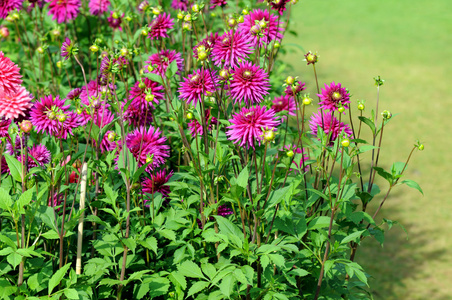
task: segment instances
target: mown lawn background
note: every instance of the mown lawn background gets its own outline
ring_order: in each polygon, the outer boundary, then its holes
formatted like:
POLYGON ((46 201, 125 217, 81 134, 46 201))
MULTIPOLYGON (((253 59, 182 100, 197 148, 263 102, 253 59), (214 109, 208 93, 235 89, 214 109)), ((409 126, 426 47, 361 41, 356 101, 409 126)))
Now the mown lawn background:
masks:
MULTIPOLYGON (((356 99, 366 99, 366 115, 370 116, 370 109, 375 107, 376 93, 373 77, 379 75, 386 81, 380 92, 380 111, 387 109, 396 115, 385 129, 383 147, 380 159, 382 166, 389 168, 394 161, 405 161, 417 138, 425 144, 424 152, 415 152, 405 177, 417 181, 424 190, 425 196, 403 185, 396 188, 380 213, 380 217, 399 221, 408 230, 408 235, 399 227, 394 227, 386 234, 386 241, 382 249, 375 241, 365 240, 356 258, 373 277, 370 282, 375 299, 452 299, 452 184, 452 84, 452 0, 381 0, 377 1, 349 0, 302 0, 292 8, 290 29, 296 31, 298 36, 287 36, 283 44, 287 51, 284 60, 292 65, 293 70, 287 70, 288 75, 299 76, 301 80, 308 83, 308 92, 316 96, 312 67, 303 62, 303 53, 296 44, 307 50, 317 51, 320 57, 317 69, 321 86, 332 81, 340 82, 352 92, 352 107, 356 111, 356 99)), ((387 183, 378 181, 383 194, 387 189, 387 183)), ((373 214, 380 199, 376 199, 369 212, 373 214)))

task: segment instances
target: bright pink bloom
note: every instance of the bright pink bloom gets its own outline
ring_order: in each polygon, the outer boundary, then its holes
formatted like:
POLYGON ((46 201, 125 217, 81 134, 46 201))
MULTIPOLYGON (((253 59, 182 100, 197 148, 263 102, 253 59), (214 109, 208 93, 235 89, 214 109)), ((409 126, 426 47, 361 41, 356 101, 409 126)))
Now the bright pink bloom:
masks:
POLYGON ((296 104, 294 98, 290 96, 285 95, 285 96, 276 97, 273 101, 272 109, 276 112, 285 111, 287 111, 289 115, 295 116, 296 104))
POLYGON ((61 51, 61 55, 66 61, 72 53, 72 48, 71 41, 67 36, 62 44, 61 51))
POLYGON ((25 116, 25 112, 32 106, 31 99, 32 101, 32 96, 25 88, 21 86, 16 86, 17 90, 11 94, 4 93, 0 94, 0 117, 4 117, 8 119, 17 119, 20 115, 25 116))
MULTIPOLYGON (((39 144, 40 145, 34 145, 33 147, 29 148, 28 149, 28 168, 31 168, 39 166, 42 167, 50 162, 51 154, 49 150, 43 145, 39 144)), ((24 159, 24 155, 18 156, 18 160, 22 162, 24 159)))
POLYGON ((275 1, 270 1, 269 0, 271 9, 275 10, 275 11, 279 12, 280 15, 284 14, 283 13, 286 9, 286 4, 290 2, 290 0, 273 0, 275 1))
POLYGON ((110 13, 110 17, 107 18, 107 20, 109 24, 109 26, 115 30, 117 29, 120 31, 122 31, 121 22, 122 24, 122 17, 124 17, 124 14, 121 15, 123 16, 119 16, 118 14, 117 18, 114 18, 113 16, 114 12, 112 10, 110 13))
POLYGON ((100 15, 108 10, 108 8, 110 5, 111 4, 109 0, 90 0, 89 5, 89 9, 91 14, 94 15, 100 15))
POLYGON ((287 86, 286 91, 285 89, 285 94, 291 96, 297 95, 301 92, 306 89, 305 87, 305 83, 298 81, 296 86, 294 88, 291 86, 287 86))
MULTIPOLYGON (((192 120, 192 121, 188 123, 188 127, 191 133, 192 137, 196 137, 196 135, 202 135, 203 133, 203 126, 195 119, 192 120)), ((205 118, 206 126, 209 132, 212 128, 212 125, 216 125, 218 123, 217 118, 213 117, 211 117, 210 112, 210 108, 206 110, 205 111, 205 118)))
POLYGON ((218 6, 223 7, 227 5, 227 0, 211 0, 210 3, 211 4, 210 9, 213 9, 218 6))
POLYGON ((333 111, 337 111, 340 106, 348 108, 348 103, 350 103, 350 95, 346 89, 341 87, 341 84, 336 84, 333 82, 328 86, 326 83, 324 89, 321 89, 321 94, 317 94, 322 101, 318 103, 320 104, 322 109, 325 109, 333 111))
POLYGON ((243 107, 240 113, 234 114, 232 119, 228 120, 233 124, 227 127, 229 129, 226 133, 229 140, 232 140, 235 144, 238 143, 240 147, 245 146, 255 148, 256 141, 260 145, 263 138, 264 131, 275 130, 275 128, 278 124, 278 122, 275 118, 275 113, 273 109, 268 110, 264 107, 258 105, 250 108, 243 107))
MULTIPOLYGON (((152 178, 145 178, 142 182, 142 189, 144 193, 153 194, 157 192, 162 194, 162 197, 167 198, 169 195, 170 191, 170 187, 165 185, 169 180, 172 177, 173 173, 172 171, 168 173, 166 169, 161 169, 163 170, 158 171, 154 174, 150 174, 152 178)), ((147 202, 147 200, 144 201, 147 202)))
MULTIPOLYGON (((10 120, 12 119, 6 119, 2 117, 0 117, 0 137, 5 137, 9 135, 8 132, 9 127, 12 121, 10 120)), ((1 143, 0 141, 0 145, 1 147, 1 143)))
POLYGON ((205 48, 205 52, 209 55, 207 56, 211 56, 212 49, 219 40, 219 38, 218 33, 212 33, 209 35, 196 45, 193 49, 193 53, 195 58, 198 59, 198 51, 199 47, 203 46, 205 48))
POLYGON ((148 69, 150 66, 155 69, 150 72, 156 74, 163 76, 165 76, 169 65, 174 61, 176 61, 178 69, 177 75, 183 70, 183 62, 182 55, 174 50, 163 50, 158 53, 152 54, 146 62, 145 68, 144 66, 145 73, 149 73, 148 69))
POLYGON ((192 104, 196 107, 197 103, 203 99, 203 96, 208 96, 208 94, 213 94, 216 92, 216 88, 218 84, 218 79, 215 71, 203 69, 199 69, 190 74, 188 78, 184 78, 179 89, 180 97, 188 103, 192 104))
POLYGON ((334 113, 331 111, 327 111, 323 110, 323 119, 322 116, 322 112, 320 111, 317 113, 312 115, 310 122, 310 128, 313 135, 317 136, 318 131, 318 127, 322 128, 325 134, 330 135, 331 133, 330 142, 330 146, 343 131, 348 137, 352 137, 352 132, 350 128, 346 123, 340 122, 337 118, 332 115, 334 113))
POLYGON ((230 84, 230 94, 235 103, 240 103, 245 102, 246 105, 250 105, 254 103, 260 103, 265 95, 267 95, 270 88, 269 77, 267 73, 257 65, 253 65, 252 63, 246 61, 239 64, 238 67, 235 67, 232 73, 233 78, 230 84))
POLYGON ((189 0, 173 0, 171 6, 173 8, 177 10, 187 11, 188 7, 188 4, 189 0))
POLYGON ((283 38, 283 34, 281 32, 285 30, 280 27, 280 23, 278 21, 278 17, 272 14, 270 14, 268 10, 255 9, 249 13, 251 14, 244 16, 244 22, 238 25, 239 30, 251 38, 252 44, 256 47, 259 43, 261 46, 268 44, 272 41, 276 40, 280 40, 283 38), (258 36, 254 30, 256 25, 259 30, 259 33, 263 36, 258 36), (258 25, 259 21, 264 21, 266 26, 262 27, 258 25))
POLYGON ((172 20, 169 14, 168 15, 165 13, 161 13, 163 14, 160 14, 153 20, 149 26, 149 29, 148 38, 153 39, 157 39, 161 38, 168 37, 167 30, 173 28, 174 22, 173 18, 172 20))
POLYGON ((143 83, 144 87, 140 88, 140 82, 137 81, 134 85, 130 90, 129 100, 132 99, 131 105, 138 106, 141 110, 145 111, 147 106, 152 109, 155 109, 154 103, 159 105, 160 100, 164 100, 164 94, 163 92, 164 88, 158 83, 151 80, 145 77, 142 83, 143 83), (149 103, 146 99, 146 95, 149 93, 153 95, 153 99, 149 103))
POLYGON ((231 30, 224 33, 217 41, 214 46, 212 50, 212 54, 213 60, 216 66, 233 66, 237 65, 240 59, 246 59, 250 53, 254 52, 250 43, 252 42, 251 38, 238 30, 235 31, 231 30))
POLYGON ((146 164, 147 159, 151 161, 146 169, 146 171, 150 172, 156 168, 164 164, 167 157, 169 157, 169 146, 164 144, 166 140, 166 137, 162 137, 159 128, 156 129, 152 126, 149 127, 146 131, 145 127, 141 127, 128 134, 126 138, 126 144, 128 148, 138 162, 139 167, 146 164))
POLYGON ((17 88, 22 82, 19 67, 15 64, 7 57, 6 57, 2 51, 0 51, 0 98, 4 93, 8 94, 15 93, 17 88))
POLYGON ((80 0, 46 0, 46 2, 49 2, 49 10, 48 14, 54 16, 51 18, 59 23, 67 22, 67 21, 75 19, 78 15, 81 4, 80 0))
POLYGON ((3 19, 7 17, 10 11, 14 10, 15 9, 20 10, 22 7, 23 0, 1 0, 0 3, 0 18, 3 19))

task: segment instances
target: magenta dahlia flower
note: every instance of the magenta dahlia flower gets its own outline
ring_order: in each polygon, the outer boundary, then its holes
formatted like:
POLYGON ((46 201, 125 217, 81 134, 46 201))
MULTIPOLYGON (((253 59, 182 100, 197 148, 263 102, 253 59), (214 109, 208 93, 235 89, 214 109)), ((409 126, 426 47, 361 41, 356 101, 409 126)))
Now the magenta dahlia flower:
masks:
POLYGON ((183 61, 181 53, 178 53, 174 50, 163 50, 158 53, 152 54, 146 62, 144 69, 146 73, 150 72, 158 75, 165 76, 167 70, 169 65, 174 61, 176 61, 178 69, 177 75, 183 70, 183 61), (149 72, 149 68, 153 68, 153 70, 149 72))
POLYGON ((284 29, 280 27, 280 23, 278 21, 278 17, 270 13, 266 10, 256 9, 251 11, 249 15, 245 15, 244 22, 238 25, 238 29, 248 36, 249 36, 252 41, 252 44, 256 47, 258 44, 263 45, 268 44, 272 41, 276 40, 280 40, 284 37, 282 33, 284 29), (256 35, 255 26, 258 26, 260 36, 256 35), (260 26, 258 22, 264 22, 266 26, 260 26))
POLYGON ((1 159, 0 160, 1 167, 0 168, 0 174, 10 173, 9 168, 6 161, 5 156, 2 155, 1 159))
POLYGON ((148 38, 152 39, 156 39, 168 37, 167 30, 173 28, 174 22, 174 21, 169 14, 163 13, 161 14, 160 14, 153 20, 149 26, 149 29, 148 38))
POLYGON ((211 70, 202 68, 195 71, 183 80, 179 89, 180 97, 188 103, 192 104, 196 107, 197 103, 202 100, 203 96, 207 96, 208 94, 212 94, 216 92, 216 88, 218 84, 218 79, 216 75, 216 71, 211 70))
POLYGON ((294 98, 290 96, 284 95, 285 96, 276 97, 273 101, 272 109, 276 112, 287 111, 289 115, 295 116, 296 106, 296 104, 294 98))
MULTIPOLYGON (((128 121, 131 126, 134 127, 146 126, 151 125, 153 120, 151 111, 142 110, 140 106, 138 104, 134 103, 135 104, 130 104, 124 112, 123 115, 125 120, 128 121)), ((122 107, 124 107, 125 103, 126 102, 123 102, 122 107)))
POLYGON ((128 134, 126 138, 126 144, 128 148, 138 162, 138 166, 145 165, 147 161, 151 161, 146 169, 146 171, 150 172, 156 168, 164 164, 167 157, 169 157, 169 146, 164 144, 166 140, 166 137, 162 137, 159 128, 155 129, 152 125, 147 130, 143 127, 141 127, 128 134))
MULTIPOLYGON (((2 117, 0 117, 0 138, 3 137, 9 136, 8 131, 10 125, 12 121, 10 120, 12 119, 6 119, 2 117)), ((0 144, 1 146, 1 141, 0 144)))
POLYGON ((15 139, 15 141, 14 145, 10 142, 13 142, 11 140, 7 140, 6 146, 5 149, 6 153, 12 156, 19 156, 21 152, 21 145, 24 146, 25 144, 25 136, 22 136, 22 139, 21 139, 18 134, 15 139))
POLYGON ((251 62, 246 61, 241 63, 236 67, 233 70, 232 74, 233 78, 230 83, 230 94, 235 103, 241 102, 239 103, 245 102, 246 105, 250 105, 254 103, 260 103, 265 95, 267 95, 270 88, 269 77, 267 73, 257 65, 253 65, 251 62))
POLYGON ((245 146, 255 148, 256 141, 260 145, 265 131, 274 131, 279 122, 275 118, 275 113, 273 109, 268 110, 264 107, 258 105, 250 108, 243 107, 240 113, 234 114, 232 119, 228 120, 233 124, 227 127, 229 129, 226 133, 229 140, 232 140, 235 144, 238 143, 240 147, 245 146))
POLYGON ((297 95, 306 89, 305 87, 305 83, 298 81, 295 86, 296 87, 288 86, 287 87, 285 91, 285 94, 294 97, 292 96, 297 95))
POLYGON ((3 19, 7 17, 10 11, 14 10, 15 9, 20 10, 22 7, 23 0, 1 0, 0 3, 0 18, 3 19))
POLYGON ((290 2, 290 0, 272 0, 274 1, 269 1, 271 9, 272 9, 278 12, 282 15, 283 13, 286 9, 286 4, 290 2))
POLYGON ((46 2, 49 2, 49 10, 48 14, 51 15, 53 20, 57 20, 58 23, 62 23, 71 20, 75 19, 78 15, 81 4, 80 0, 46 0, 46 2))
POLYGON ((17 88, 22 82, 19 67, 15 64, 7 57, 6 57, 2 51, 0 51, 0 96, 5 93, 8 94, 15 93, 17 88))
POLYGON ((157 106, 160 101, 164 99, 164 94, 163 92, 164 88, 158 83, 146 78, 141 82, 137 81, 131 89, 130 88, 129 100, 132 99, 131 105, 139 107, 142 111, 146 111, 149 107, 151 109, 155 109, 154 102, 157 106), (151 95, 153 96, 146 96, 151 95))
POLYGON ((252 47, 250 43, 252 42, 251 38, 240 31, 235 31, 231 30, 224 33, 217 41, 214 46, 212 50, 212 57, 214 62, 216 66, 233 66, 237 65, 240 59, 246 59, 249 54, 253 52, 252 47))
POLYGON ((202 46, 204 48, 206 53, 210 56, 211 56, 211 52, 214 46, 217 42, 219 39, 218 33, 214 32, 216 33, 212 33, 205 38, 200 42, 193 48, 193 53, 195 58, 198 59, 198 48, 199 50, 202 46))
POLYGON ((67 36, 62 44, 61 51, 61 56, 66 60, 69 58, 72 53, 73 46, 70 39, 67 36))
POLYGON ((187 11, 188 7, 188 4, 189 0, 173 0, 171 6, 174 9, 183 11, 187 11))
MULTIPOLYGON (((162 194, 162 197, 167 198, 169 195, 170 191, 170 187, 165 185, 173 175, 173 171, 170 171, 168 174, 166 169, 165 169, 158 171, 154 174, 150 174, 152 178, 145 178, 142 182, 142 189, 144 193, 153 194, 157 192, 162 194)), ((144 201, 147 202, 147 200, 144 201)))
POLYGON ((68 134, 71 135, 74 128, 79 127, 82 123, 80 116, 69 110, 69 105, 65 105, 64 101, 57 96, 54 98, 50 95, 42 98, 37 103, 36 101, 31 111, 31 120, 37 132, 45 132, 54 136, 66 139, 68 134))
POLYGON ((145 0, 141 2, 140 3, 137 7, 138 11, 143 12, 150 7, 149 1, 145 0))
POLYGON ((210 3, 211 4, 210 9, 213 9, 218 6, 223 7, 227 5, 227 0, 211 0, 210 3))
POLYGON ((8 119, 17 119, 20 115, 25 116, 25 112, 32 106, 31 99, 32 101, 32 95, 22 86, 17 86, 16 88, 17 90, 11 94, 4 93, 0 95, 0 117, 4 117, 8 119))
POLYGON ((322 109, 325 109, 333 111, 337 111, 340 106, 348 108, 348 103, 350 103, 350 95, 346 89, 341 87, 341 84, 336 84, 333 82, 328 86, 326 83, 324 89, 321 89, 321 94, 317 94, 322 101, 318 103, 320 104, 322 109))
MULTIPOLYGON (((203 133, 203 126, 195 119, 192 120, 192 121, 188 123, 188 129, 190 130, 192 137, 196 137, 196 135, 202 135, 203 133)), ((206 126, 209 132, 212 128, 212 125, 216 125, 218 123, 217 118, 213 117, 211 117, 210 108, 206 110, 205 111, 205 118, 206 126)))
POLYGON ((109 25, 114 30, 118 29, 116 30, 122 31, 121 22, 122 24, 122 18, 124 17, 124 13, 120 16, 116 13, 112 11, 110 13, 110 17, 107 18, 109 25))
POLYGON ((108 10, 108 8, 110 5, 111 4, 109 0, 90 0, 89 5, 89 10, 91 14, 96 16, 100 15, 108 10))
MULTIPOLYGON (((284 149, 285 151, 293 151, 293 152, 296 156, 294 157, 293 164, 297 169, 301 169, 304 171, 302 172, 307 172, 309 169, 309 165, 306 165, 306 163, 309 159, 308 150, 304 148, 303 149, 299 148, 295 145, 286 145, 284 149), (304 165, 305 163, 304 168, 303 167, 303 163, 304 165)), ((283 149, 280 149, 280 151, 283 151, 283 149)))
POLYGON ((330 135, 330 144, 331 146, 341 133, 345 133, 348 137, 352 137, 352 131, 348 125, 344 123, 339 121, 336 117, 334 117, 332 111, 327 111, 323 110, 323 119, 322 116, 322 111, 313 114, 310 121, 310 128, 313 135, 317 136, 319 126, 326 133, 324 134, 330 135))
POLYGON ((80 97, 82 90, 81 88, 75 88, 69 92, 66 97, 65 100, 73 100, 71 101, 75 100, 80 97))
POLYGON ((105 105, 105 107, 111 106, 107 103, 105 103, 105 99, 102 95, 103 92, 107 96, 109 91, 117 89, 112 83, 108 86, 104 85, 100 85, 97 81, 94 80, 89 82, 87 87, 83 86, 81 89, 80 98, 82 103, 87 106, 91 107, 95 109, 99 109, 105 105))
MULTIPOLYGON (((39 166, 42 167, 50 162, 51 154, 49 150, 43 145, 39 144, 40 145, 35 145, 30 148, 28 148, 28 167, 31 168, 39 166)), ((18 157, 19 162, 20 161, 24 161, 24 155, 22 155, 18 157)))

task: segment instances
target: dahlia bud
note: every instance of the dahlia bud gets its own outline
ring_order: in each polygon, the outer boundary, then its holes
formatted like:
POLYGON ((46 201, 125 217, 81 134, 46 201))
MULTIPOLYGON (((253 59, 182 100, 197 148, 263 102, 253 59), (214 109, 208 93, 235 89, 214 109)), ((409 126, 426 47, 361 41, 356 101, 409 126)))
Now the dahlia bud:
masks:
POLYGON ((20 123, 20 129, 25 133, 30 133, 33 128, 33 126, 31 122, 31 121, 26 120, 20 123))
POLYGON ((8 22, 12 22, 10 23, 14 22, 14 20, 12 16, 10 15, 9 15, 5 18, 8 22))
POLYGON ((123 47, 120 51, 121 56, 127 56, 129 53, 128 49, 124 47, 124 49, 123 47))
POLYGON ((93 46, 89 46, 91 47, 89 48, 91 52, 95 53, 99 51, 99 47, 96 45, 91 45, 93 46))
POLYGON ((211 12, 210 16, 211 14, 211 17, 215 18, 217 15, 215 12, 211 12))
POLYGON ((149 73, 150 72, 151 72, 155 69, 150 65, 149 64, 147 68, 149 73))
POLYGON ((114 142, 114 141, 116 138, 116 133, 114 132, 110 132, 109 134, 108 132, 107 139, 108 141, 113 142, 114 142))
POLYGON ((227 69, 221 69, 219 73, 219 75, 221 78, 221 79, 225 80, 229 79, 229 73, 227 69))
POLYGON ((186 16, 185 14, 184 21, 189 22, 192 20, 191 15, 192 14, 187 14, 186 16))
POLYGON ((148 35, 148 31, 146 29, 142 29, 141 31, 141 35, 143 36, 147 36, 148 35))
POLYGON ((267 26, 267 21, 266 23, 265 19, 261 20, 258 22, 258 24, 261 29, 265 29, 267 26))
POLYGON ((291 158, 292 157, 294 156, 294 152, 291 150, 290 150, 286 152, 287 157, 291 158))
POLYGON ((51 120, 55 120, 57 116, 55 112, 51 111, 51 112, 47 114, 49 119, 51 120))
POLYGON ((274 44, 274 48, 280 48, 280 46, 281 46, 279 42, 275 42, 274 44))
POLYGON ((57 61, 56 64, 57 67, 61 69, 63 65, 63 62, 61 61, 57 61))
POLYGON ((145 96, 145 100, 148 102, 150 102, 154 100, 155 96, 152 94, 148 94, 145 96))
POLYGON ((260 29, 262 29, 258 26, 260 25, 253 25, 250 29, 250 33, 253 35, 258 35, 260 33, 260 29))
POLYGON ((246 9, 243 9, 242 12, 243 15, 248 15, 249 13, 250 12, 246 9))
POLYGON ((342 113, 345 111, 345 107, 341 106, 338 108, 338 110, 341 114, 342 113))
POLYGON ((4 38, 7 38, 9 35, 9 31, 7 27, 1 27, 0 30, 0 36, 4 38))
POLYGON ((76 111, 77 114, 81 115, 83 112, 84 111, 80 108, 77 108, 76 111))
POLYGON ((207 51, 199 51, 198 54, 198 60, 202 61, 206 60, 208 56, 206 52, 207 51))
POLYGON ((180 11, 177 15, 177 18, 180 20, 184 19, 184 14, 181 12, 180 11))
POLYGON ((418 149, 418 150, 423 151, 424 149, 424 145, 423 144, 419 144, 418 149))
POLYGON ((263 138, 265 142, 270 142, 274 141, 274 140, 276 136, 275 132, 272 130, 265 130, 263 134, 263 138))
POLYGON ((310 105, 312 103, 312 99, 308 96, 304 96, 302 100, 302 104, 305 105, 310 105))
POLYGON ((387 120, 391 119, 392 115, 388 110, 384 110, 381 114, 383 118, 383 119, 387 120))
POLYGON ((142 89, 146 88, 146 84, 144 82, 140 82, 138 86, 141 90, 142 89))
POLYGON ((199 8, 200 9, 198 4, 194 4, 192 7, 192 11, 195 12, 199 12, 199 8))
POLYGON ((237 25, 237 21, 233 18, 230 18, 228 21, 228 26, 231 28, 235 27, 237 25))
POLYGON ((238 17, 238 22, 240 23, 244 23, 244 18, 242 15, 238 17))
POLYGON ((184 22, 182 26, 183 30, 187 31, 191 31, 192 27, 190 22, 184 22))
POLYGON ((59 121, 63 123, 65 120, 66 122, 67 116, 64 114, 60 114, 57 116, 58 120, 59 121))
POLYGON ((61 33, 59 29, 55 29, 53 30, 52 30, 51 34, 56 37, 60 36, 61 33))
POLYGON ((139 183, 135 183, 131 186, 132 190, 136 190, 140 188, 141 186, 141 184, 139 183))
POLYGON ((189 111, 186 115, 187 119, 189 120, 193 119, 193 114, 190 112, 189 111))
POLYGON ((383 85, 385 80, 381 79, 380 76, 376 76, 378 77, 374 77, 376 87, 377 86, 381 86, 383 85))
POLYGON ((310 51, 306 54, 305 55, 305 61, 306 59, 308 66, 309 64, 313 64, 317 63, 318 59, 318 58, 317 54, 315 54, 310 51))
POLYGON ((152 155, 149 156, 149 154, 146 159, 146 163, 152 164, 153 160, 153 155, 154 157, 153 153, 152 155))
POLYGON ((20 15, 18 13, 14 13, 13 12, 12 17, 14 20, 19 20, 20 19, 20 15))
POLYGON ((295 79, 291 76, 288 76, 285 81, 287 85, 293 85, 295 83, 295 79))
POLYGON ((118 19, 119 17, 118 13, 117 12, 113 12, 112 17, 114 19, 118 19))
POLYGON ((365 107, 364 103, 360 102, 358 104, 358 110, 362 111, 366 108, 365 107))
POLYGON ((350 140, 348 139, 343 139, 341 142, 342 147, 348 147, 350 144, 350 140))

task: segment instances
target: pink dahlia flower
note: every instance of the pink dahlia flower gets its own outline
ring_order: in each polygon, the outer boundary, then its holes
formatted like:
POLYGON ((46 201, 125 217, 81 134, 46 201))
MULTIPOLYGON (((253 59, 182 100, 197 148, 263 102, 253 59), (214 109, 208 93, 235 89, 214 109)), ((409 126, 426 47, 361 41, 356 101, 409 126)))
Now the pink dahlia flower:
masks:
POLYGON ((241 63, 236 67, 233 70, 232 74, 233 78, 230 83, 230 94, 235 103, 241 102, 239 103, 245 102, 246 105, 250 105, 254 103, 260 103, 265 95, 267 95, 270 87, 268 74, 258 66, 246 61, 241 63))
POLYGON ((0 18, 3 19, 7 17, 10 11, 14 10, 15 9, 20 10, 22 7, 23 0, 1 0, 0 3, 0 18))
POLYGON ((9 172, 9 168, 6 161, 5 156, 2 155, 2 156, 0 160, 1 167, 0 168, 0 174, 10 173, 9 172))
POLYGON ((167 138, 161 136, 161 132, 158 128, 156 129, 151 125, 147 130, 143 127, 141 127, 128 134, 126 138, 126 144, 128 148, 138 162, 138 166, 145 165, 147 160, 152 160, 151 161, 146 169, 146 171, 150 172, 156 168, 164 164, 167 157, 169 157, 169 146, 164 144, 167 138))
POLYGON ((17 88, 22 82, 19 67, 15 64, 7 57, 6 57, 2 51, 0 51, 0 96, 5 93, 8 94, 15 93, 17 88))
POLYGON ((65 105, 64 101, 57 96, 54 98, 50 95, 42 98, 37 103, 36 101, 31 111, 31 120, 37 132, 45 132, 54 136, 66 139, 68 134, 71 135, 73 129, 81 125, 82 121, 79 115, 69 110, 69 105, 65 105))
POLYGON ((237 65, 240 59, 246 59, 249 54, 253 52, 252 46, 249 44, 252 42, 251 38, 240 31, 235 31, 231 30, 224 33, 217 41, 214 46, 212 50, 212 54, 213 60, 216 66, 233 66, 237 65))
POLYGON ((232 140, 235 144, 238 143, 240 147, 245 146, 255 148, 256 141, 260 145, 263 138, 264 131, 268 131, 275 130, 278 122, 275 118, 275 113, 273 109, 268 110, 264 107, 258 105, 250 108, 243 107, 240 113, 234 114, 232 119, 228 120, 233 124, 227 127, 229 129, 226 133, 229 140, 232 140))
POLYGON ((20 115, 25 116, 25 112, 32 106, 31 99, 32 101, 32 96, 25 88, 21 86, 16 86, 17 90, 11 94, 4 93, 0 95, 0 117, 4 117, 8 119, 17 119, 20 115))
POLYGON ((145 74, 149 72, 148 68, 150 67, 155 68, 150 72, 158 75, 165 76, 167 70, 169 65, 174 61, 176 61, 178 69, 177 75, 183 70, 183 61, 181 53, 178 53, 174 50, 163 50, 158 53, 152 54, 146 62, 144 70, 145 70, 145 74))
POLYGON ((292 96, 297 95, 306 89, 305 87, 305 83, 298 81, 295 87, 294 88, 291 86, 287 86, 286 91, 285 89, 285 94, 294 97, 292 96))
POLYGON ((61 56, 66 60, 69 58, 72 53, 72 45, 71 41, 67 36, 62 44, 61 51, 61 56))
POLYGON ((313 135, 317 136, 319 126, 326 133, 324 134, 330 135, 330 145, 334 144, 333 143, 341 133, 345 133, 348 137, 352 137, 352 132, 349 126, 345 123, 341 122, 335 117, 333 115, 332 111, 327 111, 323 110, 323 121, 322 118, 322 112, 320 111, 317 113, 312 115, 310 122, 310 128, 313 135))
MULTIPOLYGON (((162 194, 162 197, 167 198, 169 195, 170 191, 170 187, 165 185, 173 175, 173 173, 171 170, 168 174, 166 169, 165 169, 158 171, 154 174, 150 174, 152 178, 145 178, 142 182, 142 189, 144 193, 153 194, 157 192, 162 194)), ((144 201, 147 202, 147 200, 144 201)))
POLYGON ((216 71, 211 70, 207 69, 198 69, 188 76, 189 77, 184 79, 179 89, 180 97, 188 103, 192 104, 196 107, 197 103, 202 100, 203 96, 207 96, 208 94, 212 94, 216 92, 216 88, 218 84, 218 79, 216 75, 216 71))
POLYGON ((219 38, 218 33, 212 33, 209 35, 207 35, 207 37, 197 44, 193 49, 193 53, 195 58, 198 59, 198 50, 200 47, 204 47, 206 53, 210 56, 211 56, 211 52, 214 46, 219 40, 219 38))
POLYGON ((148 38, 153 39, 157 39, 161 38, 168 37, 167 30, 173 28, 174 22, 173 18, 172 20, 169 14, 163 13, 164 14, 160 14, 150 23, 149 28, 148 38))
POLYGON ((223 7, 227 5, 227 0, 211 0, 210 3, 211 4, 210 9, 213 9, 218 6, 223 7))
POLYGON ((251 11, 249 15, 245 15, 244 22, 238 25, 238 29, 248 36, 249 36, 252 41, 252 44, 256 47, 258 44, 263 45, 268 44, 272 41, 276 40, 280 40, 283 38, 283 34, 281 32, 285 30, 280 27, 280 23, 278 21, 278 17, 270 13, 266 10, 256 9, 251 11), (255 26, 258 26, 259 32, 261 35, 260 37, 254 33, 255 26), (265 21, 265 26, 262 27, 258 25, 260 21, 265 21))
MULTIPOLYGON (((39 166, 42 167, 50 162, 51 154, 49 150, 43 145, 39 144, 40 145, 35 145, 32 147, 28 149, 28 167, 31 168, 39 166)), ((18 159, 20 162, 24 161, 24 155, 20 155, 18 159)))
POLYGON ((80 94, 81 94, 82 90, 81 88, 75 88, 69 92, 66 97, 65 100, 74 100, 78 98, 79 98, 80 94))
POLYGON ((290 2, 290 0, 272 0, 274 1, 270 1, 269 0, 271 9, 272 9, 278 12, 282 15, 283 13, 286 9, 286 4, 290 2))
POLYGON ((112 10, 110 13, 110 17, 107 18, 107 20, 109 24, 109 26, 114 30, 118 29, 116 30, 122 31, 121 22, 122 24, 122 19, 124 16, 124 14, 121 15, 123 16, 117 16, 117 18, 114 18, 114 13, 112 10))
MULTIPOLYGON (((196 135, 202 135, 203 133, 203 126, 195 119, 192 120, 192 121, 188 123, 188 127, 191 133, 192 137, 196 137, 196 135)), ((206 126, 209 132, 212 128, 212 125, 216 125, 218 123, 217 118, 213 117, 211 117, 210 108, 206 110, 205 111, 205 118, 206 126)))
POLYGON ((81 4, 80 0, 46 0, 46 2, 49 2, 49 10, 48 14, 54 16, 51 18, 59 23, 67 22, 67 21, 75 19, 78 15, 81 4))
POLYGON ((154 103, 158 105, 160 100, 164 99, 163 88, 160 84, 151 80, 145 77, 142 83, 138 82, 138 80, 130 90, 129 100, 132 99, 131 105, 138 106, 141 110, 146 111, 147 107, 152 108, 150 109, 155 109, 154 103), (153 96, 151 99, 146 100, 146 97, 149 92, 153 96))
MULTIPOLYGON (((123 115, 125 120, 128 121, 131 126, 134 127, 146 126, 151 125, 153 120, 151 111, 146 112, 146 110, 142 110, 139 105, 131 104, 130 104, 126 110, 125 110, 123 115)), ((125 104, 126 103, 123 103, 123 108, 125 104)))
POLYGON ((296 106, 296 104, 294 98, 290 96, 284 95, 285 96, 276 97, 273 101, 272 109, 276 112, 287 111, 289 115, 295 116, 296 106))
POLYGON ((109 91, 117 89, 115 88, 117 87, 111 84, 108 86, 99 84, 94 80, 89 82, 87 87, 84 85, 81 89, 80 98, 82 103, 87 106, 94 108, 95 110, 99 109, 105 105, 105 107, 111 106, 107 103, 105 103, 105 99, 102 95, 103 91, 107 97, 109 91))
MULTIPOLYGON (((12 121, 10 120, 12 119, 6 119, 2 117, 0 117, 0 138, 3 137, 9 136, 8 131, 10 125, 12 121)), ((0 144, 1 146, 1 142, 0 144)))
POLYGON ((336 85, 333 81, 329 86, 326 83, 324 88, 321 89, 321 94, 317 94, 322 101, 318 103, 320 104, 322 109, 325 109, 333 111, 337 111, 340 106, 348 108, 348 103, 350 103, 350 95, 346 89, 342 87, 340 83, 336 85))
POLYGON ((174 9, 178 10, 187 11, 188 7, 188 4, 189 0, 173 0, 171 6, 174 9))
POLYGON ((295 146, 297 145, 289 145, 285 146, 285 151, 292 150, 296 156, 294 157, 293 164, 297 169, 301 169, 304 171, 302 172, 307 172, 309 169, 309 165, 305 164, 303 169, 303 164, 307 162, 309 159, 308 150, 304 148, 302 149, 295 146), (300 156, 299 161, 298 160, 298 156, 299 158, 300 156), (301 154, 302 155, 297 155, 297 154, 301 154))
POLYGON ((110 5, 111 4, 109 0, 90 0, 89 5, 89 10, 92 15, 100 15, 108 10, 108 8, 110 5))

